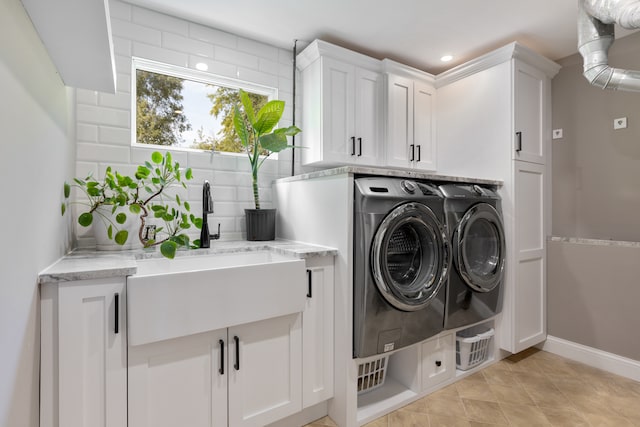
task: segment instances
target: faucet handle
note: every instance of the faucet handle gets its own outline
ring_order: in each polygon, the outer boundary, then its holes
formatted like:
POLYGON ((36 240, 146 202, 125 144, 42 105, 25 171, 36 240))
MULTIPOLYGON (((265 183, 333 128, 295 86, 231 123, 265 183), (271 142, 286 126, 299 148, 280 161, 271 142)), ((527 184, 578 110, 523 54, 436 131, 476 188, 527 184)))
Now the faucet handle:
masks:
POLYGON ((203 184, 203 194, 202 198, 203 200, 203 215, 209 214, 214 212, 213 204, 213 200, 211 194, 210 184, 206 179, 203 184))

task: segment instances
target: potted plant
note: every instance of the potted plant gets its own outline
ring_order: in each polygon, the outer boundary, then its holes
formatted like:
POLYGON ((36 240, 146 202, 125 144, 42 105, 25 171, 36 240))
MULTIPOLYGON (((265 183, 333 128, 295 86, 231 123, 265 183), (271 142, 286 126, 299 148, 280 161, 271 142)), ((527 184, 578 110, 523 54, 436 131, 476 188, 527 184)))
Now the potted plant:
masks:
POLYGON ((69 199, 72 187, 76 187, 85 194, 86 199, 73 202, 87 207, 76 219, 81 226, 88 227, 95 223, 96 218, 105 226, 107 238, 122 246, 129 240, 129 232, 123 225, 129 221, 131 216, 140 218, 137 230, 137 237, 145 249, 159 244, 162 255, 168 258, 173 258, 178 247, 190 247, 189 237, 182 231, 189 229, 192 224, 198 226, 201 220, 190 213, 190 203, 181 200, 178 194, 171 197, 172 206, 166 203, 164 191, 177 185, 186 188, 185 180, 193 179, 191 169, 181 170, 178 162, 173 162, 171 153, 167 152, 164 156, 158 152, 152 152, 151 161, 137 167, 134 177, 123 175, 113 170, 110 166, 106 169, 104 178, 99 180, 90 175, 83 179, 75 178, 73 184, 64 183, 64 201, 61 208, 63 216, 70 203, 69 199), (147 224, 150 214, 155 220, 156 224, 147 224))
POLYGON ((273 100, 264 105, 256 114, 248 94, 241 89, 239 93, 241 104, 235 106, 233 120, 235 132, 246 150, 251 167, 253 196, 255 209, 245 209, 247 240, 273 240, 275 236, 275 209, 262 209, 260 203, 258 181, 258 173, 261 166, 271 153, 276 153, 288 148, 296 148, 287 144, 287 136, 293 136, 302 131, 294 125, 286 128, 276 128, 284 112, 285 101, 273 100))

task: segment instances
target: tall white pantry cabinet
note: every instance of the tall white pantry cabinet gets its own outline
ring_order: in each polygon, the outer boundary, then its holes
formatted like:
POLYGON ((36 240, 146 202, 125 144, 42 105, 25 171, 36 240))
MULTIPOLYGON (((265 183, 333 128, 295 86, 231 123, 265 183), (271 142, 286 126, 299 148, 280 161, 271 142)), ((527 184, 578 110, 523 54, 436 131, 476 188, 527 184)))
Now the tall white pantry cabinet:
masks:
POLYGON ((436 81, 438 92, 438 173, 502 180, 504 184, 500 190, 507 241, 507 256, 504 295, 504 308, 498 327, 500 347, 512 353, 521 351, 546 339, 546 236, 550 234, 551 166, 551 79, 560 69, 558 65, 520 45, 514 43, 440 75, 436 81))

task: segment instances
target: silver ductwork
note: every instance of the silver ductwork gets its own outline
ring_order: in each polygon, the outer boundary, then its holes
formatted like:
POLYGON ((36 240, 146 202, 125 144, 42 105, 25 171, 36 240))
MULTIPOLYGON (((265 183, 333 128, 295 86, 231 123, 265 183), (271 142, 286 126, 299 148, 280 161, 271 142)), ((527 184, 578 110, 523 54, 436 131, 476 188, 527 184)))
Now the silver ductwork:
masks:
POLYGON ((579 0, 578 23, 578 49, 584 59, 584 76, 592 84, 603 89, 634 91, 640 91, 640 71, 618 69, 609 66, 607 53, 614 40, 614 24, 616 23, 628 29, 640 28, 640 0, 579 0))

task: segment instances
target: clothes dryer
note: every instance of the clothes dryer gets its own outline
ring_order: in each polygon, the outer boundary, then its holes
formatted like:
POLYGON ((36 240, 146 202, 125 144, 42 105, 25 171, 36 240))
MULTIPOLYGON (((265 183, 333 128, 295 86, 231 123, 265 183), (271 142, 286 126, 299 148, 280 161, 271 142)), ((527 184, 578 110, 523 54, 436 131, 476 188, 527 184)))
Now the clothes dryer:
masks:
POLYGON ((501 208, 501 200, 496 191, 487 186, 467 184, 448 184, 438 186, 445 198, 444 206, 452 251, 453 265, 450 272, 446 296, 445 329, 452 329, 472 324, 493 317, 502 310, 504 272, 505 268, 506 247, 501 208))
POLYGON ((442 194, 435 185, 414 180, 384 177, 363 177, 355 179, 354 206, 353 357, 360 358, 395 350, 421 341, 443 331, 445 293, 450 261, 450 251, 445 223, 442 194))

